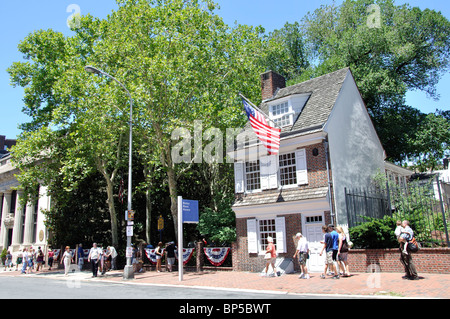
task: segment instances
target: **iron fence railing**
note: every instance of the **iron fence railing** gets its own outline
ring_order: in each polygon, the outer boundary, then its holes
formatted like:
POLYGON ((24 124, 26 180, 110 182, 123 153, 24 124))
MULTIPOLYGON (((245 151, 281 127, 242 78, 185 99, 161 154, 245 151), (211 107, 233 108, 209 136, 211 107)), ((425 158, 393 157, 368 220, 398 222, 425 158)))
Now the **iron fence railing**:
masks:
POLYGON ((400 185, 388 183, 382 186, 356 189, 345 189, 348 226, 353 227, 367 221, 367 217, 381 219, 385 216, 390 216, 400 220, 408 219, 414 227, 415 237, 423 244, 429 246, 450 246, 448 230, 449 216, 449 202, 443 198, 441 181, 437 178, 427 182, 413 182, 406 185, 400 185))

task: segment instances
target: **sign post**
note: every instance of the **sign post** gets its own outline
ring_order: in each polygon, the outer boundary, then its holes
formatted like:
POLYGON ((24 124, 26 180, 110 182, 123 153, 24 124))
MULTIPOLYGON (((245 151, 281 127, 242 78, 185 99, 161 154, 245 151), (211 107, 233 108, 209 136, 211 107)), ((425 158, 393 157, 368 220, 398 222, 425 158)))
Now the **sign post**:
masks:
POLYGON ((183 281, 183 223, 198 223, 199 221, 198 205, 198 201, 188 200, 183 200, 182 196, 178 196, 178 261, 179 277, 179 281, 183 281))

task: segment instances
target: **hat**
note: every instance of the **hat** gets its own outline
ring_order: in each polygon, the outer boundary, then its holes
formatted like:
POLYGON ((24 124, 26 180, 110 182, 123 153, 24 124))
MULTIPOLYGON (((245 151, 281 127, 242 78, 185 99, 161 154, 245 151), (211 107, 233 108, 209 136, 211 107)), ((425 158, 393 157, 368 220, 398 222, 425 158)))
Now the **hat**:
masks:
POLYGON ((269 242, 273 242, 273 238, 269 236, 268 238, 267 236, 267 241, 269 242))
POLYGON ((334 228, 335 226, 333 224, 329 224, 328 227, 334 228))
POLYGON ((302 237, 302 235, 299 231, 296 235, 296 237, 302 237))

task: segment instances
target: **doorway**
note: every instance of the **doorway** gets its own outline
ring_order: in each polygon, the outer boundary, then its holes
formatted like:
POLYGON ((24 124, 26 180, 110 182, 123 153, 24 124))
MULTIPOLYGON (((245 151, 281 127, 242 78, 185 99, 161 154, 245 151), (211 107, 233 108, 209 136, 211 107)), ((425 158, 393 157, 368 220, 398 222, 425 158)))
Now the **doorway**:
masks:
POLYGON ((323 246, 323 235, 322 229, 324 217, 322 212, 322 214, 303 216, 304 233, 309 243, 310 257, 307 264, 309 272, 322 272, 324 268, 325 263, 325 259, 324 255, 320 256, 321 251, 323 246))

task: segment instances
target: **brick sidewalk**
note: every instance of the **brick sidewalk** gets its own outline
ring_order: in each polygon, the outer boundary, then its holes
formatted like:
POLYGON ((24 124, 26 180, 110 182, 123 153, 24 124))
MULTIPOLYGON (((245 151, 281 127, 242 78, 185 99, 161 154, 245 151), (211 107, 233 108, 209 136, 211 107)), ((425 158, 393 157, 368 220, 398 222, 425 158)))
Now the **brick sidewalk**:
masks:
MULTIPOLYGON (((236 272, 206 272, 200 273, 188 272, 184 274, 183 281, 179 282, 178 273, 173 273, 149 271, 145 273, 135 274, 135 278, 130 282, 160 285, 174 285, 208 287, 258 290, 273 291, 283 293, 308 294, 371 295, 378 295, 419 298, 450 298, 450 275, 428 274, 420 274, 420 280, 411 281, 402 279, 402 273, 357 273, 349 277, 337 280, 330 277, 321 280, 319 273, 312 274, 310 279, 298 279, 298 274, 284 275, 280 277, 261 277, 259 273, 236 272)), ((124 281, 120 276, 106 276, 107 280, 124 281)))
MULTIPOLYGON (((105 281, 135 284, 164 285, 195 287, 209 287, 225 289, 237 289, 267 291, 289 294, 304 294, 337 295, 385 296, 419 298, 437 298, 450 299, 450 275, 432 274, 420 274, 420 280, 413 281, 401 279, 402 273, 355 273, 350 277, 337 280, 331 278, 321 279, 318 273, 311 274, 311 279, 298 279, 298 274, 291 274, 278 277, 261 277, 259 273, 214 271, 206 271, 201 273, 189 272, 184 273, 184 280, 180 283, 177 272, 170 273, 150 271, 143 273, 136 273, 134 279, 125 281, 122 277, 122 271, 112 271, 103 276, 93 279, 90 272, 85 272, 69 274, 69 279, 78 276, 80 280, 95 281, 105 281)), ((66 279, 61 271, 52 272, 44 271, 38 273, 34 272, 32 276, 39 276, 44 275, 49 278, 66 279)), ((5 272, 1 270, 0 276, 25 276, 16 271, 5 272)))

